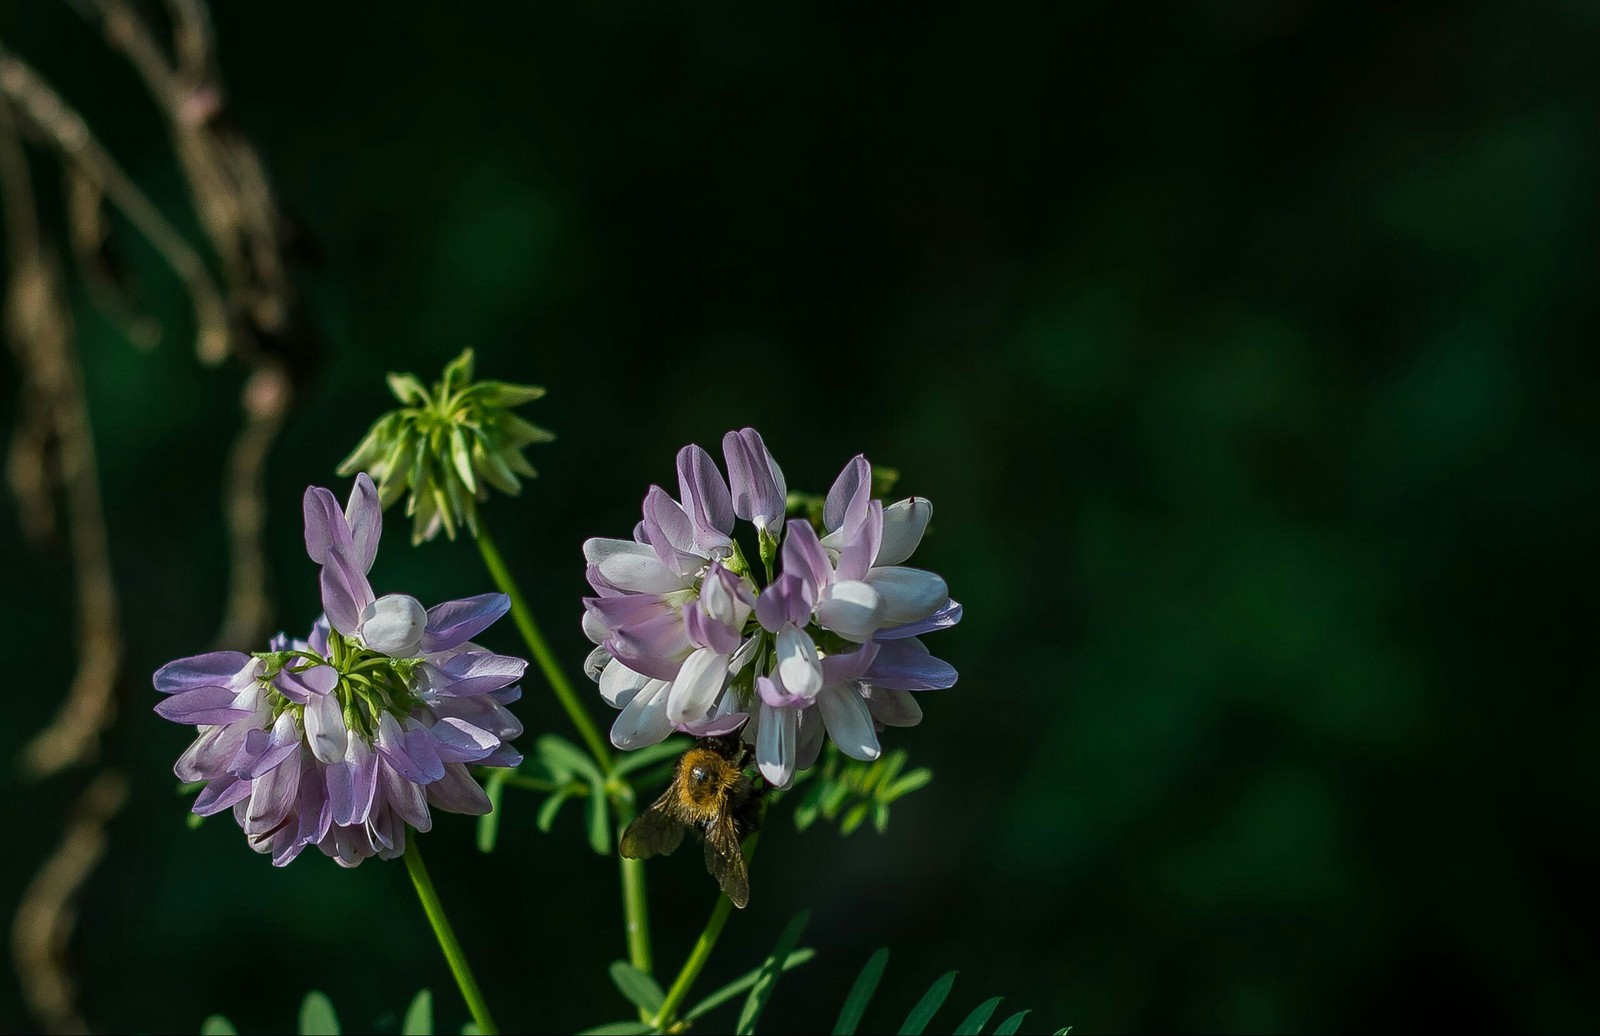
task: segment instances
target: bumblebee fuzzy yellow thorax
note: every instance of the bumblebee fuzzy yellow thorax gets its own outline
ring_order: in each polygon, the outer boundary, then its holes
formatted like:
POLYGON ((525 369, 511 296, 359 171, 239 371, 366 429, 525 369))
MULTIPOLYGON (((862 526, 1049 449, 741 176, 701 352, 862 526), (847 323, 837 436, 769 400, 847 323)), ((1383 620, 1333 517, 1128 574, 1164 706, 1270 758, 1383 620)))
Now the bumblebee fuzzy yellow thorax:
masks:
POLYGON ((675 786, 681 806, 702 822, 711 820, 724 809, 729 798, 743 777, 742 771, 721 754, 713 749, 696 746, 687 751, 680 761, 675 786))

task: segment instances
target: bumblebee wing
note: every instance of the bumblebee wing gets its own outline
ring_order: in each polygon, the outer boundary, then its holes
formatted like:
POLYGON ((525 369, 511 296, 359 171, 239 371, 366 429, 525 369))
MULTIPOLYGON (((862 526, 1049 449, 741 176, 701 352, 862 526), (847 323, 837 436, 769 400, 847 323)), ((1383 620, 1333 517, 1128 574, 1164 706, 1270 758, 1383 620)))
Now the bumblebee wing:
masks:
POLYGON ((735 823, 731 817, 724 815, 711 824, 707 829, 704 844, 706 866, 734 906, 742 909, 747 905, 749 896, 747 869, 735 823))
POLYGON ((682 842, 685 826, 677 819, 673 789, 669 790, 625 828, 620 839, 619 851, 624 858, 647 859, 654 856, 671 854, 682 842))

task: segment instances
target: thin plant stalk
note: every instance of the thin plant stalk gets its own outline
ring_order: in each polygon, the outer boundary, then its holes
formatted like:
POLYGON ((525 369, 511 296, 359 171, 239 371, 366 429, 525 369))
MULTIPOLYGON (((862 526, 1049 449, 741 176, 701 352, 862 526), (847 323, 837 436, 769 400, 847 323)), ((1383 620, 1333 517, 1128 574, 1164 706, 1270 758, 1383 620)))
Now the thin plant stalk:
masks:
POLYGON ((498 1031, 474 976, 442 906, 420 853, 418 835, 413 831, 408 839, 404 857, 409 873, 423 908, 479 1032, 489 1036, 495 1036, 498 1031))
MULTIPOLYGON (((732 903, 727 895, 720 895, 707 922, 678 975, 669 989, 656 1016, 648 1020, 657 1030, 664 1030, 676 1021, 676 1014, 708 960, 732 910, 732 903)), ((747 862, 753 857, 759 836, 758 832, 747 839, 743 848, 747 862)))
POLYGON ((540 630, 527 604, 484 524, 480 522, 475 538, 487 568, 498 588, 510 597, 512 618, 523 639, 554 693, 604 774, 610 777, 613 767, 610 752, 597 726, 585 709, 540 630))
MULTIPOLYGON (((484 525, 479 522, 476 539, 485 563, 496 586, 510 598, 512 618, 530 652, 603 773, 615 785, 614 765, 605 740, 579 699, 545 639, 518 586, 484 525)), ((619 857, 626 937, 630 964, 648 974, 652 969, 651 941, 643 861, 619 857)), ((634 816, 631 786, 626 786, 611 795, 618 830, 624 829, 634 816)))

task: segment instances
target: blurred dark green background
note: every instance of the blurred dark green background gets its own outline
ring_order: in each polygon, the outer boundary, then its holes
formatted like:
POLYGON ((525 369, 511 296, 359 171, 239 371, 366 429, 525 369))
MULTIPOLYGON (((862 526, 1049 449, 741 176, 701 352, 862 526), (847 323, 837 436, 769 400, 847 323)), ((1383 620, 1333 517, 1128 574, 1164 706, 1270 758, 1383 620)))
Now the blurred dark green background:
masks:
MULTIPOLYGON (((549 386, 527 415, 561 437, 531 454, 542 476, 520 500, 495 500, 486 516, 573 671, 581 661, 582 538, 629 533, 649 483, 671 483, 673 451, 748 423, 761 428, 795 486, 822 489, 855 451, 903 471, 902 489, 936 501, 935 527, 916 560, 946 575, 967 619, 937 646, 963 673, 956 689, 926 696, 923 727, 888 736, 938 776, 898 808, 887 838, 771 823, 744 911, 717 950, 705 987, 754 965, 795 908, 811 906, 817 959, 779 987, 765 1026, 776 1033, 828 1026, 864 958, 887 943, 893 958, 869 1027, 891 1028, 936 974, 962 971, 942 1026, 993 992, 1077 1032, 1330 1030, 1424 1024, 1568 1032, 1598 1026, 1595 633, 1600 15, 1589 3, 1038 5, 1026 8, 468 3, 215 5, 235 117, 261 148, 283 198, 322 254, 303 282, 325 351, 271 463, 269 533, 285 628, 300 631, 318 607, 297 508, 387 404, 385 370, 433 375, 465 344, 477 347, 483 374, 549 386)), ((188 831, 169 765, 189 739, 151 714, 150 670, 205 647, 218 622, 225 559, 217 486, 243 374, 195 364, 186 302, 154 256, 123 232, 146 298, 173 330, 157 352, 141 355, 86 304, 78 315, 130 649, 126 710, 108 751, 133 773, 134 797, 86 894, 71 954, 90 1021, 113 1031, 193 1031, 214 1010, 252 1032, 286 1026, 306 988, 323 988, 354 1027, 391 1017, 425 984, 452 1027, 467 1017, 397 864, 343 872, 316 854, 276 872, 225 818, 188 831)), ((585 848, 576 814, 540 836, 529 799, 510 797, 498 853, 478 855, 469 821, 447 817, 426 841, 439 886, 506 1028, 570 1030, 626 1014, 604 971, 623 951, 615 867, 585 848)), ((132 73, 64 3, 7 0, 0 39, 46 72, 170 212, 185 205, 164 132, 132 73)), ((0 760, 48 720, 72 671, 68 554, 23 551, 9 506, 0 608, 11 666, 0 760)), ((25 785, 7 765, 1 798, 0 914, 54 843, 82 775, 25 785)), ((393 520, 376 582, 432 601, 489 588, 469 542, 411 549, 393 520)), ((661 971, 676 968, 713 899, 695 854, 650 866, 661 971)), ((537 678, 519 711, 533 732, 567 727, 537 678)), ((10 971, 0 978, 0 1030, 28 1029, 10 971)))

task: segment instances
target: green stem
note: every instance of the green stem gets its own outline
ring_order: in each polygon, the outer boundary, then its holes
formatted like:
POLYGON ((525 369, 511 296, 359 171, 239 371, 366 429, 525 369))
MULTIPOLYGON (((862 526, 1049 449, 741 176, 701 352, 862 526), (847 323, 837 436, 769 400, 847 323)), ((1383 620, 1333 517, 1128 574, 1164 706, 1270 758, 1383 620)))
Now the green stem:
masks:
POLYGON ((487 530, 481 522, 475 537, 487 568, 496 584, 510 598, 512 618, 539 667, 604 774, 611 775, 613 765, 606 742, 565 676, 487 530))
MULTIPOLYGON (((605 776, 610 778, 615 770, 606 741, 581 703, 544 638, 521 592, 484 525, 479 523, 476 539, 487 568, 496 584, 510 598, 512 618, 538 665, 605 776)), ((643 861, 620 858, 626 938, 631 965, 647 973, 652 969, 651 943, 643 861)), ((618 830, 622 830, 633 819, 632 790, 630 785, 624 794, 611 795, 618 830)))
POLYGON ((408 870, 426 915, 479 1031, 487 1036, 495 1036, 498 1031, 467 961, 440 902, 420 853, 417 832, 411 831, 404 856, 408 870))
MULTIPOLYGON (((647 1019, 656 1029, 665 1031, 676 1019, 676 1014, 709 958, 732 909, 732 902, 724 895, 720 895, 706 924, 690 954, 666 995, 660 1009, 654 1019, 647 1019)), ((753 856, 759 836, 757 832, 745 841, 743 848, 747 863, 753 856)))
MULTIPOLYGON (((625 922, 625 931, 630 963, 636 968, 648 974, 653 971, 653 964, 644 861, 618 855, 625 922)), ((625 830, 636 816, 630 790, 627 796, 619 795, 612 797, 618 831, 625 830)), ((640 1021, 649 1022, 648 1012, 641 1008, 640 1021)))

